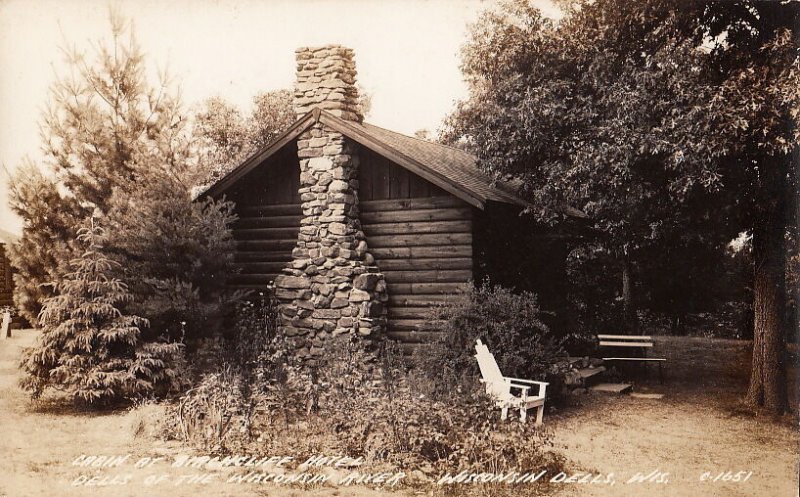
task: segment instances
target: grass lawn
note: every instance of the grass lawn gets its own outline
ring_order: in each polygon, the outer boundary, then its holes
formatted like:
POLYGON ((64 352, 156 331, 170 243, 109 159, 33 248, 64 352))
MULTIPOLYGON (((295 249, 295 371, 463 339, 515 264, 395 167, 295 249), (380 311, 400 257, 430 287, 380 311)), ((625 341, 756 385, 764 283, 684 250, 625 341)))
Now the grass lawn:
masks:
MULTIPOLYGON (((776 420, 753 416, 736 407, 745 387, 749 343, 729 340, 659 337, 657 347, 669 357, 665 385, 659 385, 655 374, 636 383, 635 391, 664 393, 664 398, 655 399, 586 394, 576 398, 574 405, 546 415, 545 422, 557 449, 567 457, 570 470, 606 475, 613 471, 615 484, 563 484, 550 486, 547 495, 582 496, 761 496, 780 497, 797 495, 798 432, 795 423, 787 418, 776 420), (754 472, 746 483, 700 482, 700 476, 707 471, 715 475, 728 470, 754 472), (655 469, 668 473, 668 483, 625 484, 635 472, 649 473, 655 469)), ((168 457, 187 452, 177 444, 160 442, 136 430, 147 409, 103 413, 77 412, 53 398, 34 404, 16 386, 18 375, 16 365, 21 347, 31 344, 35 331, 15 331, 13 339, 0 341, 0 449, 5 456, 0 477, 0 497, 73 496, 163 496, 176 497, 201 495, 226 496, 371 496, 389 493, 363 486, 355 487, 302 488, 252 484, 232 485, 218 481, 207 484, 162 484, 146 487, 140 483, 144 477, 168 472, 172 482, 178 475, 189 475, 197 471, 157 466, 158 470, 135 470, 136 483, 121 486, 85 487, 70 485, 79 475, 121 475, 132 473, 129 466, 100 471, 71 466, 71 462, 80 455, 130 455, 131 459, 156 456, 168 457)), ((438 491, 406 489, 394 493, 409 495, 438 495, 438 491)))

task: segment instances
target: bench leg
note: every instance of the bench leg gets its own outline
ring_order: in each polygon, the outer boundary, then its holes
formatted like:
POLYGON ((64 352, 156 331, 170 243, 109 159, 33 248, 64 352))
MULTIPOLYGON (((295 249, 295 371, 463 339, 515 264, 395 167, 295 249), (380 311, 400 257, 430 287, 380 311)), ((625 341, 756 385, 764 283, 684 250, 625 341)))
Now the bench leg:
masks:
POLYGON ((537 407, 537 411, 536 418, 535 426, 541 426, 543 423, 544 405, 542 405, 537 407))
POLYGON ((525 423, 527 419, 527 408, 523 407, 522 407, 520 409, 520 421, 523 423, 525 423))
POLYGON ((505 407, 501 408, 501 420, 506 420, 508 415, 508 407, 505 407))

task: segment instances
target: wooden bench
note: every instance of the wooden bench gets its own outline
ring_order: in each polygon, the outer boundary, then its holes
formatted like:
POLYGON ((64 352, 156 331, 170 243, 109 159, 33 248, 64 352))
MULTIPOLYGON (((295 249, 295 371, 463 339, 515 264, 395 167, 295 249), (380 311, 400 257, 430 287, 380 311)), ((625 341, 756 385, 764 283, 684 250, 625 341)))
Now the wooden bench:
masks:
POLYGON ((599 342, 599 346, 603 347, 625 349, 641 352, 641 357, 625 355, 625 356, 602 357, 603 361, 626 361, 630 362, 635 361, 641 362, 645 364, 653 363, 657 363, 659 367, 659 378, 661 383, 663 383, 663 370, 662 365, 667 359, 665 358, 647 357, 647 350, 654 348, 654 342, 651 336, 625 335, 609 335, 601 334, 597 336, 599 342))

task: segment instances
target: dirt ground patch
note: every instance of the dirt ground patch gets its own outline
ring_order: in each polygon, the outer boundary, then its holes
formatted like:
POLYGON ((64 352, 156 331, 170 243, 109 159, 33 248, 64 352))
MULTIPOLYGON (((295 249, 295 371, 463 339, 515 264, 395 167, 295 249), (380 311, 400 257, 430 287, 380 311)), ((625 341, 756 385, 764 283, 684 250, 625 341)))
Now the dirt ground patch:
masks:
MULTIPOLYGON (((741 409, 740 401, 746 389, 751 345, 747 341, 681 337, 657 337, 655 351, 668 358, 663 385, 658 382, 656 374, 645 375, 642 371, 628 371, 625 380, 632 380, 635 392, 662 393, 664 398, 656 399, 589 394, 574 407, 550 417, 559 449, 583 471, 606 474, 613 472, 616 476, 614 486, 598 484, 571 486, 572 494, 584 496, 670 496, 771 497, 796 496, 798 491, 798 451, 800 442, 795 416, 787 416, 778 420, 753 415, 741 409), (713 478, 727 471, 753 472, 747 482, 701 481, 702 474, 709 472, 713 478), (668 483, 625 483, 637 473, 650 474, 654 471, 668 473, 668 483)), ((790 369, 792 405, 797 406, 797 367, 790 369)))
MULTIPOLYGON (((747 380, 748 342, 728 340, 659 337, 657 346, 669 359, 664 386, 653 376, 635 381, 635 391, 664 393, 662 400, 589 394, 579 397, 574 406, 547 414, 545 421, 557 449, 566 456, 570 470, 606 475, 613 472, 615 484, 563 484, 550 487, 548 495, 583 496, 702 496, 739 497, 761 496, 780 497, 797 495, 798 432, 793 418, 777 420, 754 416, 736 408, 747 380), (746 483, 700 482, 700 476, 707 471, 715 475, 728 470, 754 472, 746 483), (668 483, 625 484, 635 472, 648 473, 655 470, 669 473, 668 483)), ((168 444, 134 433, 143 414, 141 410, 104 413, 78 412, 57 403, 32 404, 16 385, 18 374, 16 364, 21 348, 31 343, 35 332, 23 329, 10 340, 0 341, 0 418, 3 422, 0 449, 5 456, 0 485, 0 497, 156 496, 183 497, 201 495, 228 496, 367 496, 385 495, 389 492, 363 487, 316 488, 240 486, 224 484, 143 487, 139 485, 88 488, 70 486, 70 482, 88 471, 68 464, 82 454, 108 455, 131 454, 131 458, 159 455, 168 457, 187 452, 177 444, 168 444)), ((405 489, 392 495, 439 495, 439 491, 405 489)), ((123 474, 122 470, 106 470, 103 475, 123 474)), ((172 470, 174 476, 192 471, 172 470)))
MULTIPOLYGON (((146 436, 136 436, 137 427, 143 415, 143 409, 108 412, 78 412, 62 402, 46 401, 34 404, 17 386, 18 373, 17 362, 22 348, 32 343, 36 333, 32 330, 15 331, 13 339, 0 341, 0 417, 3 434, 0 438, 0 453, 5 454, 0 476, 0 497, 196 497, 202 495, 221 497, 298 497, 309 493, 322 497, 349 495, 360 497, 376 496, 385 494, 367 487, 329 488, 302 488, 252 484, 234 485, 223 482, 231 472, 219 471, 217 481, 209 484, 160 484, 148 487, 140 484, 147 476, 160 474, 164 471, 131 470, 119 468, 97 470, 75 467, 69 464, 81 455, 130 455, 130 461, 145 457, 164 456, 169 460, 178 455, 192 453, 176 443, 160 442, 146 436), (138 484, 87 487, 70 485, 81 475, 99 475, 122 478, 132 472, 138 484)), ((172 480, 182 475, 198 474, 199 470, 167 468, 172 480)))

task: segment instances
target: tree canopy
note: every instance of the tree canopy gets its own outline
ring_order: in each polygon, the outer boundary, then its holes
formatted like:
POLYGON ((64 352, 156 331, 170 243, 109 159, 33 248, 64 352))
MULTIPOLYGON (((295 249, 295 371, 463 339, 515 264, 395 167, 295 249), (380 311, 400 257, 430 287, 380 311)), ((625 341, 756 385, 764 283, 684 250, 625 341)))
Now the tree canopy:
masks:
POLYGON ((130 321, 123 342, 129 346, 123 353, 148 354, 142 367, 154 368, 146 375, 155 378, 171 372, 181 358, 176 346, 184 340, 217 332, 227 303, 239 295, 226 291, 226 277, 233 273, 232 204, 222 201, 193 202, 189 191, 203 175, 204 162, 178 94, 165 78, 155 87, 147 82, 144 58, 127 21, 112 13, 110 42, 95 44, 94 56, 78 51, 69 52, 70 73, 55 80, 49 105, 41 123, 45 161, 22 168, 13 180, 11 203, 24 222, 21 240, 10 251, 12 264, 17 268, 15 302, 28 320, 43 327, 48 336, 27 353, 26 366, 30 390, 36 394, 49 385, 80 389, 78 396, 88 401, 154 392, 155 388, 138 388, 143 378, 116 362, 119 375, 103 369, 99 376, 120 378, 102 386, 103 392, 86 391, 67 376, 54 373, 57 363, 75 353, 71 340, 54 339, 72 334, 92 340, 80 354, 97 356, 99 360, 121 351, 121 345, 103 342, 102 326, 114 326, 115 315, 141 316, 141 321, 130 321), (95 316, 66 330, 56 322, 61 318, 92 307, 97 298, 110 305, 95 316), (90 257, 85 255, 85 247, 75 241, 79 230, 90 218, 101 223, 107 231, 81 235, 90 243, 90 257), (101 283, 85 282, 87 277, 112 284, 108 295, 91 293, 101 283), (98 322, 97 337, 83 329, 98 322), (166 342, 172 352, 154 357, 166 342), (72 261, 84 260, 77 273, 72 261))
MULTIPOLYGON (((718 244, 743 230, 753 231, 756 265, 770 254, 782 254, 787 208, 797 188, 790 160, 798 145, 796 122, 800 101, 796 4, 769 2, 717 2, 654 0, 634 2, 607 0, 565 2, 565 17, 557 22, 546 18, 526 0, 515 0, 485 14, 473 28, 463 54, 463 68, 471 93, 451 117, 444 138, 465 143, 478 155, 484 169, 498 177, 510 175, 521 180, 521 193, 534 202, 533 214, 543 221, 556 222, 565 203, 586 211, 604 234, 605 244, 624 261, 650 245, 666 244, 687 232, 695 232, 709 244, 718 244), (771 235, 763 232, 766 226, 777 226, 771 235)), ((776 306, 756 307, 756 351, 760 337, 782 337, 782 323, 767 321, 782 314, 778 300, 776 306)), ((762 388, 750 401, 779 410, 786 404, 779 385, 770 395, 762 388)), ((780 340, 766 348, 773 351, 767 363, 780 364, 780 340)), ((781 266, 781 257, 770 255, 768 266, 781 266)), ((777 271, 766 279, 777 285, 777 271)), ((754 363, 754 377, 763 376, 754 363)))

